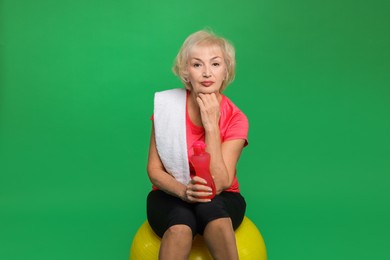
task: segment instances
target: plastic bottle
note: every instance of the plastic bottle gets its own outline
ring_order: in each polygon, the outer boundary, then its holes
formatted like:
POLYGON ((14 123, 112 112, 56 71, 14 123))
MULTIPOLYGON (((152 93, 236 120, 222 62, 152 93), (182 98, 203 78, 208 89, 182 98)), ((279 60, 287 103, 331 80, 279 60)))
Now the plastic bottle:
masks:
POLYGON ((194 154, 190 157, 190 161, 193 166, 194 167, 196 176, 198 176, 206 180, 207 182, 207 186, 209 186, 212 190, 212 195, 208 196, 202 197, 203 198, 211 199, 215 197, 216 191, 215 184, 210 172, 210 154, 205 151, 206 145, 203 141, 196 141, 193 146, 194 154))

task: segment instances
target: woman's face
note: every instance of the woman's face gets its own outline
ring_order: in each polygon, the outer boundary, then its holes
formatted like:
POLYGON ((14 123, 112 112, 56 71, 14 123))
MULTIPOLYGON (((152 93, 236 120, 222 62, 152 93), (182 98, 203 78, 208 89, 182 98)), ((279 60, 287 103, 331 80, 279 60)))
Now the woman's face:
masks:
POLYGON ((226 65, 223 57, 223 53, 220 48, 221 47, 210 45, 196 45, 191 49, 189 57, 189 61, 187 67, 189 75, 188 78, 192 86, 191 91, 195 92, 195 94, 200 93, 204 93, 208 94, 213 93, 219 94, 220 89, 222 84, 226 77, 226 65))

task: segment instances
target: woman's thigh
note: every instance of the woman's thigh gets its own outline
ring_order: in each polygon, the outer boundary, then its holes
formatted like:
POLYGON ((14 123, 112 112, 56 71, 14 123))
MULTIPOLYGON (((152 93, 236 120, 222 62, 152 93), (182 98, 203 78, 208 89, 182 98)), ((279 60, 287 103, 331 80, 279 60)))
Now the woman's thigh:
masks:
POLYGON ((245 215, 246 205, 245 200, 240 193, 227 192, 223 192, 213 198, 211 202, 205 203, 199 203, 194 207, 196 216, 197 226, 197 233, 203 234, 205 228, 208 223, 213 220, 220 218, 224 218, 228 217, 231 219, 234 231, 240 225, 245 215))
POLYGON ((173 225, 182 224, 186 225, 190 227, 194 236, 195 236, 197 223, 193 209, 192 210, 193 205, 185 202, 178 198, 170 195, 164 192, 159 190, 155 190, 150 192, 147 198, 147 215, 148 221, 154 232, 160 237, 162 237, 167 229, 173 225))

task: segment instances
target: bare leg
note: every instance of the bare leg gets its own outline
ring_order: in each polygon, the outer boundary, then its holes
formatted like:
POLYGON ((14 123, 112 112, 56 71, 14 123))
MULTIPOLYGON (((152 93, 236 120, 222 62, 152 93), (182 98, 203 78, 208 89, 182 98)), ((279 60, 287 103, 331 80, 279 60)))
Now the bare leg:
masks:
POLYGON ((159 254, 159 260, 187 260, 189 256, 192 245, 192 232, 190 228, 186 225, 174 225, 169 228, 164 234, 161 243, 159 254))
POLYGON ((206 227, 204 233, 204 237, 205 241, 208 246, 210 252, 215 260, 239 260, 238 255, 234 231, 232 227, 231 218, 221 218, 211 221, 206 227))

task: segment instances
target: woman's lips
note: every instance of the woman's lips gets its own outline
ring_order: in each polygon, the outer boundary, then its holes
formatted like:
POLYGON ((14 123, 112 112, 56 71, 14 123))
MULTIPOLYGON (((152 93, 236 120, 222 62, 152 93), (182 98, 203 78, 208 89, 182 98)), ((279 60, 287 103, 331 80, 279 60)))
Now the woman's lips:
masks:
POLYGON ((205 81, 201 82, 202 85, 206 87, 212 86, 211 85, 215 82, 211 81, 205 81))

